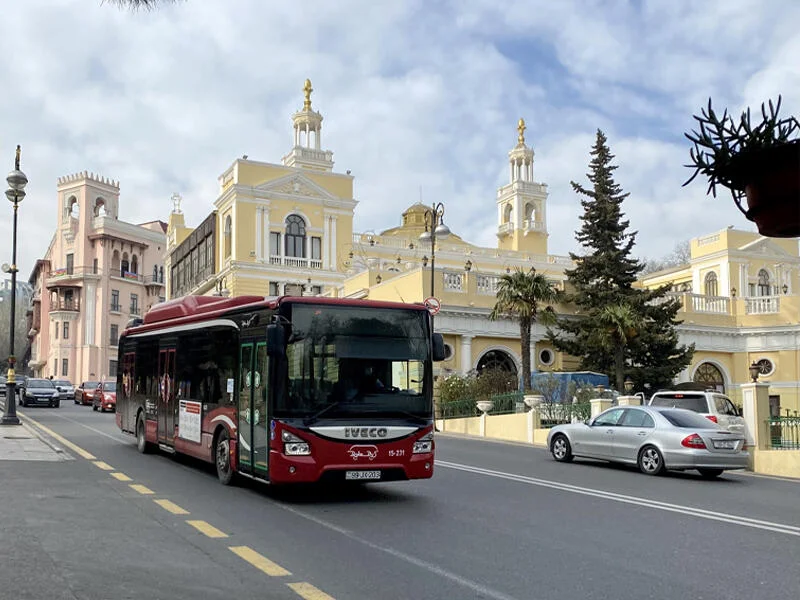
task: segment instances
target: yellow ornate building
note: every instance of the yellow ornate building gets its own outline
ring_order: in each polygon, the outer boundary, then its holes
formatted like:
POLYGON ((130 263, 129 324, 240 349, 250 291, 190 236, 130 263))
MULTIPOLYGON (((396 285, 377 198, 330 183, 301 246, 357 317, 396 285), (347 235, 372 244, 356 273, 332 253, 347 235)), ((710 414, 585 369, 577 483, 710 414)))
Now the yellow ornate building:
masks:
MULTIPOLYGON (((333 152, 322 149, 322 115, 311 107, 311 82, 306 80, 304 107, 293 115, 293 145, 279 165, 239 158, 219 177, 220 191, 212 213, 195 230, 185 226, 178 196, 169 220, 167 269, 169 298, 187 294, 312 294, 417 302, 434 295, 442 304, 434 323, 452 349, 452 357, 440 365, 441 371, 463 373, 496 365, 518 373, 521 366, 518 324, 510 320, 489 321, 499 277, 515 268, 535 268, 563 288, 565 270, 573 265, 568 257, 548 254, 547 185, 534 180, 534 150, 526 144, 524 120, 518 122, 516 145, 508 152, 509 180, 497 190, 497 246, 474 246, 454 233, 436 239, 435 249, 420 235, 430 228, 432 207, 415 202, 402 213, 400 225, 379 232, 353 233, 353 177, 333 171, 333 152)), ((774 405, 800 410, 800 280, 800 256, 796 240, 771 240, 752 233, 729 229, 693 240, 690 264, 646 276, 640 284, 650 287, 670 282, 683 301, 681 342, 697 344, 696 356, 678 381, 695 380, 719 387, 739 401, 739 385, 748 381, 748 367, 754 359, 764 366, 762 379, 770 382, 774 405)), ((577 369, 577 360, 554 351, 546 341, 544 328, 536 324, 532 333, 532 368, 537 371, 577 369)), ((574 314, 572 307, 556 306, 560 314, 574 314)))

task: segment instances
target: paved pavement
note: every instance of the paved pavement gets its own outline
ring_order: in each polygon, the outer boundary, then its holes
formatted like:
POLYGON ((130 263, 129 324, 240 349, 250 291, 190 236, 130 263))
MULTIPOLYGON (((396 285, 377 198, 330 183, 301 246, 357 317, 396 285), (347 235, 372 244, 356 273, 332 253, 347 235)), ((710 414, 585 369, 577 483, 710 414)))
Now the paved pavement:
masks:
POLYGON ((747 599, 795 597, 800 587, 800 487, 799 483, 734 473, 710 482, 686 473, 651 479, 633 470, 588 462, 558 465, 540 448, 438 436, 436 474, 431 481, 382 484, 340 490, 302 489, 284 490, 246 483, 230 488, 219 485, 212 470, 189 459, 137 454, 133 439, 117 431, 111 414, 102 415, 87 408, 63 404, 61 408, 23 411, 58 436, 76 460, 57 463, 0 462, 0 507, 15 507, 15 520, 0 519, 0 597, 33 598, 222 597, 391 600, 412 598, 573 599, 747 599), (24 593, 5 596, 12 580, 24 593))

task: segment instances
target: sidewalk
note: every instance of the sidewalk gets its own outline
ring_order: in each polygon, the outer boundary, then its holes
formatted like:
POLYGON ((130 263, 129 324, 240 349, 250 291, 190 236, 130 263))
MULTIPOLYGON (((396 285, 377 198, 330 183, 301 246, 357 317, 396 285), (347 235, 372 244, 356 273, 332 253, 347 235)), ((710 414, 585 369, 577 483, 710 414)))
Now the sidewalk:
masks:
MULTIPOLYGON (((44 461, 53 462, 69 460, 73 460, 72 456, 47 439, 24 421, 24 417, 20 417, 23 425, 0 425, 0 461, 44 461)), ((5 407, 3 398, 0 402, 4 414, 5 407)))

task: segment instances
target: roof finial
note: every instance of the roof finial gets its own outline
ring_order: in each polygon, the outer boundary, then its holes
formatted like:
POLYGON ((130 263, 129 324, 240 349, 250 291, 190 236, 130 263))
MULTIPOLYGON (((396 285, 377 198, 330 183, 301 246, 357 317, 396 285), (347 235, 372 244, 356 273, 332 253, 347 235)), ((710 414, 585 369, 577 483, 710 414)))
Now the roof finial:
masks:
POLYGON ((15 162, 15 170, 19 170, 20 166, 21 145, 17 145, 16 147, 15 162))
POLYGON ((303 111, 311 111, 311 94, 313 90, 312 84, 310 79, 306 79, 303 89, 305 98, 304 102, 303 111))
POLYGON ((518 122, 518 127, 517 125, 518 133, 518 146, 525 146, 525 137, 524 133, 526 129, 524 118, 520 118, 518 122))
POLYGON ((182 198, 180 194, 176 192, 172 194, 171 199, 173 206, 173 213, 180 214, 181 212, 181 206, 182 198))

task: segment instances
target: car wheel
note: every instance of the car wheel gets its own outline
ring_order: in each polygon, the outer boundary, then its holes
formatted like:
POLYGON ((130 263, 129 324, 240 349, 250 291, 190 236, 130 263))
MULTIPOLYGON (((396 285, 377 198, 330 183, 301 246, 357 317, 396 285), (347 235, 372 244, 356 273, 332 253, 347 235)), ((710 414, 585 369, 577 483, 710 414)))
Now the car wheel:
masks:
POLYGON ((702 468, 698 470, 701 476, 706 479, 713 479, 718 477, 723 474, 724 469, 708 468, 702 468))
POLYGON ((137 421, 137 448, 140 453, 145 454, 150 451, 150 445, 146 439, 146 433, 144 420, 140 413, 140 415, 137 421))
POLYGON ((642 473, 649 475, 657 475, 663 472, 664 468, 664 463, 662 454, 655 446, 649 445, 640 450, 638 458, 638 466, 642 473))
POLYGON ((54 407, 56 408, 60 408, 60 400, 58 400, 54 403, 54 407))
POLYGON ((562 434, 557 434, 553 439, 551 443, 551 452, 555 460, 559 462, 571 462, 574 458, 571 450, 571 446, 566 436, 562 434))
POLYGON ((229 485, 233 477, 233 470, 230 463, 230 439, 226 430, 222 430, 216 441, 214 449, 215 462, 217 474, 220 481, 223 485, 229 485))
POLYGON ((97 411, 98 409, 98 407, 94 404, 92 404, 92 407, 93 411, 97 411))

